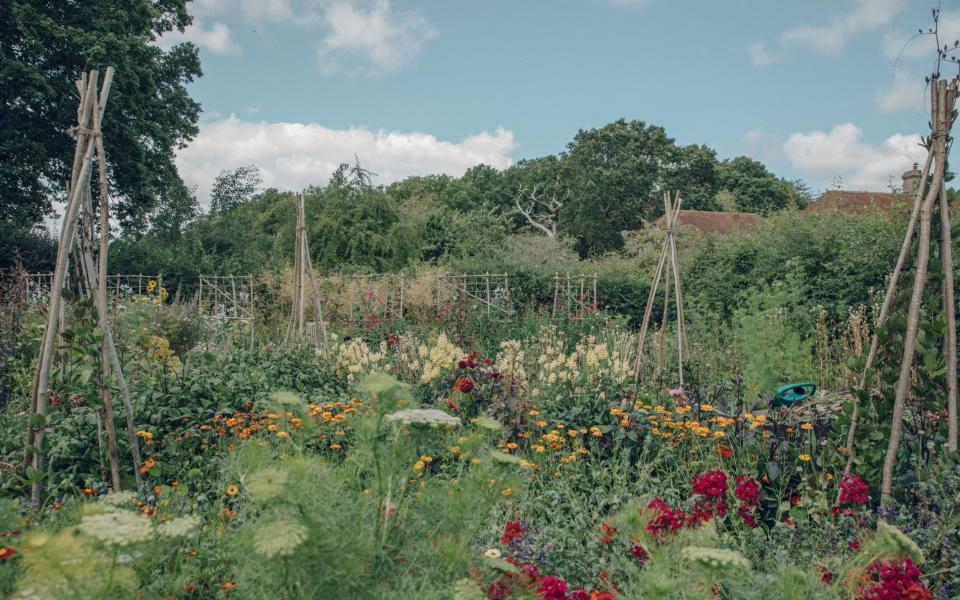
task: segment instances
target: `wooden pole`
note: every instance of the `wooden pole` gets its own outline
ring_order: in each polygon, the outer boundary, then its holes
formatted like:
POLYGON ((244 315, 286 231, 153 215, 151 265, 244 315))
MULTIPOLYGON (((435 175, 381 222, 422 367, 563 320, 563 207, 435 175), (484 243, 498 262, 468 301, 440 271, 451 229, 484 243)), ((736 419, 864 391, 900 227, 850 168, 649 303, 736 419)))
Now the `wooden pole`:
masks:
MULTIPOLYGON (((922 204, 929 171, 933 162, 934 154, 931 143, 921 175, 919 185, 914 195, 913 205, 904 238, 897 261, 889 278, 879 314, 872 333, 870 346, 859 383, 860 390, 865 388, 867 375, 871 370, 879 348, 879 341, 877 330, 884 325, 896 294, 899 278, 910 252, 922 204)), ((856 435, 859 423, 860 403, 858 396, 853 394, 851 420, 848 428, 846 449, 847 459, 844 475, 851 474, 856 455, 855 446, 856 435)), ((932 94, 934 105, 936 101, 936 95, 932 94)))
MULTIPOLYGON (((958 394, 957 385, 957 342, 956 303, 955 299, 951 223, 948 202, 944 183, 941 183, 940 198, 941 236, 941 261, 944 274, 944 284, 943 301, 945 306, 947 318, 947 373, 948 441, 948 449, 951 453, 957 451, 958 447, 957 398, 958 394)), ((954 105, 948 101, 948 107, 954 105)))
POLYGON ((644 352, 644 347, 652 309, 665 263, 668 249, 667 243, 664 243, 652 279, 652 283, 643 315, 639 337, 638 350, 635 360, 634 371, 634 378, 637 383, 640 379, 640 368, 642 359, 644 352))
MULTIPOLYGON (((902 424, 904 407, 911 388, 911 376, 924 289, 926 283, 930 249, 931 227, 933 206, 943 184, 948 113, 946 105, 947 97, 947 82, 939 79, 937 87, 936 117, 934 121, 933 144, 936 156, 933 179, 929 190, 921 208, 919 244, 917 261, 910 302, 907 315, 907 327, 904 337, 904 348, 896 390, 887 450, 882 471, 881 499, 888 500, 892 497, 893 480, 899 446, 902 436, 902 424)), ((950 85, 955 88, 955 82, 950 85)))
MULTIPOLYGON (((50 296, 47 328, 51 333, 57 331, 61 322, 62 292, 66 277, 68 258, 75 234, 77 218, 81 202, 81 195, 78 186, 71 186, 71 193, 68 199, 62 226, 50 296)), ((80 172, 71 179, 80 181, 89 175, 94 144, 85 130, 88 126, 91 103, 96 90, 97 71, 91 71, 87 90, 81 99, 81 112, 82 118, 77 134, 78 151, 82 147, 82 156, 80 172)), ((45 419, 49 398, 49 376, 54 344, 49 343, 43 346, 43 351, 38 360, 38 377, 37 396, 35 404, 37 417, 45 419)), ((33 445, 37 448, 33 455, 33 467, 37 474, 32 486, 32 502, 38 507, 41 500, 42 483, 39 476, 44 471, 44 451, 43 446, 45 425, 41 425, 33 434, 33 445)))
MULTIPOLYGON (((682 291, 679 272, 679 266, 677 257, 675 229, 682 200, 678 191, 676 192, 675 206, 670 221, 670 231, 669 238, 675 291, 674 295, 676 303, 677 321, 678 367, 679 386, 682 390, 684 384, 683 361, 684 354, 685 328, 682 297, 682 291)), ((669 195, 665 195, 665 200, 669 206, 669 195)))

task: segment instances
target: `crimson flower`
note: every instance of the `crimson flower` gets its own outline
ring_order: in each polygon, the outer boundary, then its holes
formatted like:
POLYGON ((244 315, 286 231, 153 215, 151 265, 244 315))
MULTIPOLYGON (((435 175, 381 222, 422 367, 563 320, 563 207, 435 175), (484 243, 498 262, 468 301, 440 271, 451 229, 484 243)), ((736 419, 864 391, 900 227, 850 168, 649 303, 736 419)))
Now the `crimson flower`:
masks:
POLYGON ((847 502, 859 505, 866 504, 869 500, 869 488, 861 477, 846 474, 840 484, 841 492, 839 497, 840 503, 847 502))
POLYGON ((526 533, 526 526, 519 518, 507 523, 501 538, 501 543, 504 545, 509 545, 526 533))
POLYGON ((553 576, 548 575, 541 579, 539 587, 537 589, 538 598, 545 600, 568 600, 566 583, 562 580, 553 576))

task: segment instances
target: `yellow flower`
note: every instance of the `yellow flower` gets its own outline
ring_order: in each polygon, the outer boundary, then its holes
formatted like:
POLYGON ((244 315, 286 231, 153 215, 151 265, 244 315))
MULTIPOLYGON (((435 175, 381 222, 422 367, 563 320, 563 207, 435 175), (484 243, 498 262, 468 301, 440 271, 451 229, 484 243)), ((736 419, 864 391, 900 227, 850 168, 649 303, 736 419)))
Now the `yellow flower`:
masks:
POLYGON ((456 454, 460 453, 460 449, 458 446, 455 446, 451 447, 451 452, 455 454, 456 454))
POLYGON ((547 426, 548 424, 546 421, 542 420, 538 420, 536 424, 538 427, 543 428, 547 426))
POLYGON ((577 430, 573 429, 569 429, 568 431, 567 429, 567 435, 572 438, 577 436, 578 434, 577 430))
POLYGON ((509 496, 512 492, 512 488, 508 487, 502 491, 502 495, 505 497, 509 496))
POLYGON ((811 456, 808 454, 804 453, 804 454, 799 455, 798 459, 803 462, 807 462, 811 460, 811 456))
POLYGON ((418 471, 422 471, 425 467, 425 463, 422 461, 418 460, 414 465, 414 470, 420 472, 418 471))
POLYGON ((528 415, 533 417, 538 416, 539 416, 540 412, 537 410, 530 410, 528 413, 528 415))
POLYGON ((808 431, 813 429, 813 425, 810 423, 804 423, 800 425, 800 429, 806 430, 808 431))
POLYGON ((428 463, 432 462, 433 458, 427 455, 422 455, 419 460, 425 463, 428 463))
POLYGON ((227 487, 226 491, 227 495, 231 496, 235 496, 238 492, 239 491, 237 486, 232 484, 227 487))
POLYGON ((516 443, 512 442, 506 444, 506 448, 509 450, 515 450, 518 446, 516 443))
POLYGON ((589 452, 587 448, 583 447, 579 447, 578 449, 577 447, 577 453, 582 454, 586 454, 589 452))
POLYGON ((721 431, 716 431, 713 433, 714 437, 720 438, 725 437, 725 432, 721 431))
POLYGON ((277 431, 275 435, 279 438, 285 438, 289 437, 289 434, 285 431, 277 431))
POLYGON ((715 409, 713 405, 708 404, 705 404, 701 405, 701 411, 704 412, 713 412, 715 409))
POLYGON ((545 451, 545 447, 542 445, 536 444, 531 446, 531 447, 534 451, 538 453, 542 453, 545 451))

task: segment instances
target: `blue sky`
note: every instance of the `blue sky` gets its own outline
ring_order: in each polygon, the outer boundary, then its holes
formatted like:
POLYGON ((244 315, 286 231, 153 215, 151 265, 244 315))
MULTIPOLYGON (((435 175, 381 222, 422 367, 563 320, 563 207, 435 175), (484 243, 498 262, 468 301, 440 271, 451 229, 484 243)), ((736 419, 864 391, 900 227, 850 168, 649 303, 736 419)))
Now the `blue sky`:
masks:
MULTIPOLYGON (((190 88, 205 109, 199 138, 178 156, 183 176, 203 197, 217 171, 253 162, 261 168, 266 183, 288 190, 326 181, 335 165, 357 155, 387 182, 412 174, 443 172, 458 175, 477 161, 503 168, 515 160, 561 152, 579 128, 597 127, 621 117, 662 125, 680 144, 701 143, 714 147, 722 158, 745 154, 766 162, 778 175, 803 179, 819 191, 839 176, 847 189, 886 189, 887 183, 918 157, 914 137, 926 127, 923 77, 932 67, 933 43, 929 36, 914 42, 896 59, 909 33, 930 25, 930 0, 741 1, 597 0, 507 1, 421 0, 196 0, 190 8, 197 22, 185 35, 164 37, 161 46, 186 38, 200 45, 205 75, 190 88)), ((951 42, 960 35, 960 2, 944 2, 941 29, 951 42)))

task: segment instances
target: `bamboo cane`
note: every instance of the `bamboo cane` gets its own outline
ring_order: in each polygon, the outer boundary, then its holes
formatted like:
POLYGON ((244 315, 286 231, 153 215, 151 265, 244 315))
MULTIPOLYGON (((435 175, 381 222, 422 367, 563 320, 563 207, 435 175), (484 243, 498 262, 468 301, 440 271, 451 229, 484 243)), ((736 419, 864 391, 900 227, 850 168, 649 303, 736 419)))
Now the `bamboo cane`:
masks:
POLYGON ((907 327, 904 337, 904 347, 896 389, 888 445, 883 467, 881 493, 882 499, 889 499, 892 495, 893 479, 897 453, 902 435, 902 422, 905 403, 911 387, 911 374, 919 325, 919 316, 927 274, 930 250, 931 225, 933 205, 941 189, 944 175, 945 149, 947 132, 946 115, 947 81, 940 80, 937 89, 937 117, 934 123, 933 144, 936 155, 933 181, 921 208, 919 245, 915 275, 907 317, 907 327))
MULTIPOLYGON (((957 355, 956 304, 954 286, 954 282, 951 223, 945 186, 942 182, 940 194, 941 240, 941 260, 944 273, 944 294, 943 298, 947 316, 947 374, 948 440, 948 450, 955 453, 958 448, 957 397, 957 355)), ((953 103, 948 103, 949 108, 953 103)))
MULTIPOLYGON (((75 233, 77 217, 81 202, 81 195, 77 186, 71 186, 71 195, 68 199, 63 222, 51 290, 47 325, 50 335, 59 328, 61 318, 62 291, 66 277, 68 257, 75 233)), ((79 180, 89 175, 94 144, 84 129, 89 123, 88 117, 92 99, 96 91, 97 71, 91 71, 86 92, 82 98, 82 111, 83 119, 77 132, 78 146, 83 148, 80 174, 72 179, 79 180)), ((38 363, 39 370, 36 404, 36 415, 42 418, 46 413, 49 397, 49 375, 54 343, 46 343, 38 363)), ((44 428, 34 431, 33 440, 36 450, 33 454, 33 468, 37 472, 32 487, 32 501, 35 507, 39 506, 42 487, 40 476, 43 470, 44 456, 43 448, 44 428)))
MULTIPOLYGON (((866 378, 871 369, 879 348, 879 340, 877 331, 885 322, 895 297, 900 275, 909 255, 919 216, 928 175, 934 156, 932 145, 928 153, 922 173, 919 186, 914 195, 913 207, 901 249, 895 266, 890 276, 877 320, 875 324, 864 368, 859 383, 859 388, 864 389, 866 385, 866 378)), ((860 404, 859 399, 855 393, 852 398, 853 407, 850 424, 848 431, 846 448, 847 458, 844 475, 850 474, 855 460, 855 440, 859 422, 859 414, 860 404)))

